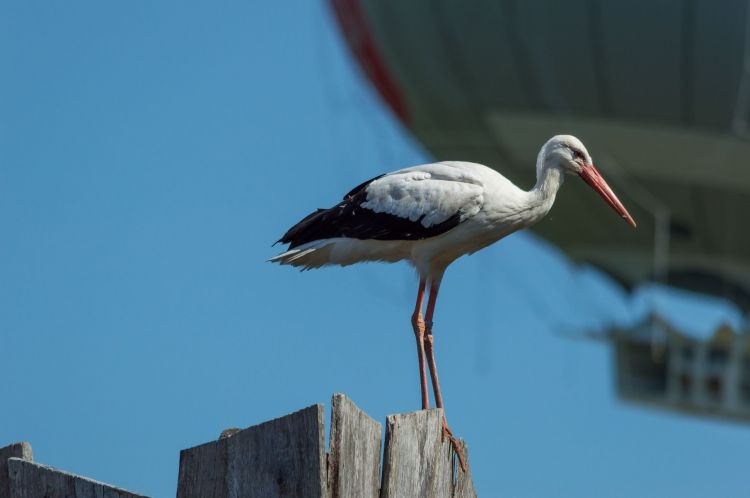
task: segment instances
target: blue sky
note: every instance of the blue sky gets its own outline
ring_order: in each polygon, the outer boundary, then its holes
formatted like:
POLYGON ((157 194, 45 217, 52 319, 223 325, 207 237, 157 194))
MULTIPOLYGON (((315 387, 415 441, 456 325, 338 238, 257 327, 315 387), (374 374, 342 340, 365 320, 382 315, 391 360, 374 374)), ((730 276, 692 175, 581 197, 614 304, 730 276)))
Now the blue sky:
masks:
MULTIPOLYGON (((431 159, 382 108, 349 58, 324 2, 4 2, 0 8, 0 225, 0 376, 3 380, 0 413, 0 444, 30 440, 38 461, 158 497, 174 496, 179 450, 216 438, 224 427, 253 425, 344 392, 376 419, 419 407, 415 353, 409 319, 417 283, 406 265, 372 265, 301 273, 264 262, 278 250, 269 246, 293 223, 313 209, 332 205, 352 186, 379 173, 431 159)), ((646 295, 632 300, 594 271, 573 267, 560 252, 532 236, 519 233, 474 256, 460 260, 447 272, 436 315, 437 356, 449 419, 455 432, 469 441, 474 476, 481 496, 728 497, 746 494, 748 428, 623 405, 614 394, 610 351, 606 344, 567 339, 562 332, 594 330, 614 321, 626 321, 654 300, 646 295)), ((699 319, 716 320, 732 313, 715 306, 705 313, 670 297, 662 305, 673 311, 692 310, 699 319)))

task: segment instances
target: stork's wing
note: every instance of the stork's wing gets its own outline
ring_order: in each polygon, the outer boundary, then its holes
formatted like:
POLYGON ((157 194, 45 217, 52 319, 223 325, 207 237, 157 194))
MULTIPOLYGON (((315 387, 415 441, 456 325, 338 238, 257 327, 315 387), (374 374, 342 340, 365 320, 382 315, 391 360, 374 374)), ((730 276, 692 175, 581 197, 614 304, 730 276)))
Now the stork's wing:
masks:
POLYGON ((460 222, 478 212, 483 202, 483 189, 482 182, 477 176, 453 166, 437 163, 405 169, 375 179, 365 186, 366 200, 360 206, 376 213, 385 213, 420 224, 423 228, 429 228, 443 223, 450 219, 460 222))
POLYGON ((482 208, 484 188, 480 178, 472 173, 450 164, 437 163, 408 168, 374 178, 350 191, 339 204, 329 209, 320 209, 309 215, 289 230, 279 242, 288 243, 293 248, 312 241, 336 237, 383 240, 414 240, 432 237, 448 231, 475 214, 482 208))

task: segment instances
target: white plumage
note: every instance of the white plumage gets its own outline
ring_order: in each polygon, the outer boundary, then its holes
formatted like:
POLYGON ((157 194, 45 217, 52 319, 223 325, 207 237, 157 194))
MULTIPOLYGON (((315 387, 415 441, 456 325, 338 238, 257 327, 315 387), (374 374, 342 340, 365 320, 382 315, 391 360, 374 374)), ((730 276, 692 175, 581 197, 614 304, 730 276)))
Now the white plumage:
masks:
POLYGON ((391 173, 373 181, 367 187, 367 201, 360 205, 377 213, 387 213, 414 221, 418 221, 426 227, 441 223, 458 213, 462 220, 473 216, 481 209, 483 202, 484 184, 478 170, 486 167, 477 164, 457 162, 443 162, 412 167, 391 173))
POLYGON ((359 262, 409 260, 423 277, 440 277, 447 265, 463 254, 475 252, 508 234, 541 218, 549 209, 551 202, 534 202, 533 193, 524 192, 496 171, 480 164, 452 161, 416 166, 392 172, 370 182, 366 187, 366 200, 360 204, 360 208, 401 218, 429 229, 454 217, 458 218, 458 224, 449 230, 427 238, 396 240, 360 239, 349 237, 332 237, 308 242, 276 256, 271 261, 310 269, 332 264, 344 266, 359 262), (518 213, 525 208, 524 217, 518 213))

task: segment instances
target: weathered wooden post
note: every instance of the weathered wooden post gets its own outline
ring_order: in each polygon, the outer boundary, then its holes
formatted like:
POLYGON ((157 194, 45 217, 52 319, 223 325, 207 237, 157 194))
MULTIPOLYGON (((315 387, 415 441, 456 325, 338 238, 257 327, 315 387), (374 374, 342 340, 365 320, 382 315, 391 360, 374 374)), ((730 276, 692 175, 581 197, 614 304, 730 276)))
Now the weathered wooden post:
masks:
POLYGON ((325 431, 322 405, 314 405, 297 412, 235 433, 230 436, 180 452, 177 498, 220 498, 254 496, 323 497, 326 488, 324 439, 325 431))
POLYGON ((380 424, 368 416, 343 394, 334 394, 332 401, 330 441, 330 452, 328 456, 328 489, 330 498, 356 497, 369 498, 377 498, 379 494, 380 474, 380 458, 382 435, 382 428, 380 424))
MULTIPOLYGON (((326 453, 323 405, 315 405, 283 417, 242 430, 225 431, 218 440, 181 451, 177 495, 181 498, 476 498, 470 472, 457 471, 450 443, 442 434, 442 410, 429 410, 387 417, 382 475, 381 480, 381 425, 368 416, 343 395, 337 394, 332 398, 330 450, 326 453)), ((33 462, 29 443, 18 443, 0 449, 0 498, 146 498, 129 491, 33 462)))
POLYGON ((11 498, 11 485, 8 470, 8 458, 19 458, 31 461, 33 458, 31 445, 27 442, 20 442, 1 448, 0 449, 0 498, 11 498))
POLYGON ((231 436, 181 451, 177 498, 271 498, 294 497, 317 498, 468 498, 476 496, 470 474, 459 471, 454 481, 454 460, 449 441, 442 436, 442 410, 430 410, 388 417, 382 479, 380 471, 381 426, 360 410, 345 396, 337 393, 332 399, 330 454, 325 452, 323 410, 322 405, 315 405, 284 417, 235 432, 231 436))
POLYGON ((462 441, 462 446, 467 462, 466 474, 456 467, 449 439, 443 437, 442 426, 443 411, 438 409, 387 416, 386 436, 381 493, 381 498, 413 497, 428 498, 477 498, 468 464, 468 449, 462 441))
POLYGON ((18 443, 0 449, 0 498, 146 498, 141 495, 96 481, 39 464, 32 461, 32 451, 29 443, 18 443))

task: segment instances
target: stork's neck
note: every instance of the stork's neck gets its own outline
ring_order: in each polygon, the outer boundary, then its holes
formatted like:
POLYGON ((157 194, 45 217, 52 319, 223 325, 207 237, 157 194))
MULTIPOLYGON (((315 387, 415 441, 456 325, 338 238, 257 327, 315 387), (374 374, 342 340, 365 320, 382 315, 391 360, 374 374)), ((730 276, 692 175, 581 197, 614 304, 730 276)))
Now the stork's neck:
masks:
POLYGON ((528 192, 529 196, 529 207, 539 219, 548 213, 554 202, 557 193, 564 180, 564 174, 560 168, 538 163, 537 168, 537 181, 534 187, 528 192))

